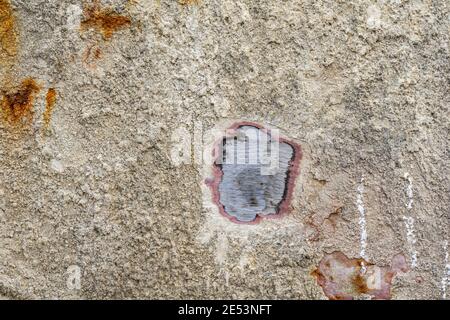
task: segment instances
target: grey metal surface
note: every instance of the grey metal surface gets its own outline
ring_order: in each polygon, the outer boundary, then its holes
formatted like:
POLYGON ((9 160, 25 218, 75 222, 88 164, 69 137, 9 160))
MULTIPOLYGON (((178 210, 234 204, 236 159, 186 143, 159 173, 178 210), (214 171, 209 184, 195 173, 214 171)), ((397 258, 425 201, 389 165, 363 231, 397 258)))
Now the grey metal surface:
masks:
MULTIPOLYGON (((222 166, 223 176, 219 187, 220 201, 228 214, 243 222, 254 221, 257 215, 270 215, 278 213, 278 207, 282 200, 285 193, 286 183, 288 177, 289 161, 293 158, 294 152, 293 148, 285 142, 272 144, 277 148, 268 149, 262 148, 263 141, 268 135, 260 129, 250 126, 243 126, 237 129, 236 137, 229 137, 224 139, 223 150, 223 162, 222 166), (263 160, 272 156, 272 162, 268 163, 263 160)), ((273 141, 268 138, 269 143, 273 141)))

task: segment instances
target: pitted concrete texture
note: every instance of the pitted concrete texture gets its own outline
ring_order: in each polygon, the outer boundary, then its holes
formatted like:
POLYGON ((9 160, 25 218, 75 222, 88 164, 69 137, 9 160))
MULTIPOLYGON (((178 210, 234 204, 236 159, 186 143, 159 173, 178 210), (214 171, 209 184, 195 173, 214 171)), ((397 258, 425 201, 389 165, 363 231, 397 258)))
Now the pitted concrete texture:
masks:
POLYGON ((0 79, 1 83, 0 152, 0 297, 26 299, 47 298, 76 299, 119 298, 237 298, 318 299, 337 298, 448 299, 450 271, 448 259, 449 221, 449 93, 448 2, 444 0, 325 1, 213 0, 187 1, 165 0, 59 0, 0 0, 0 79), (205 183, 212 163, 193 161, 199 143, 193 143, 188 163, 173 163, 174 132, 182 128, 193 141, 202 127, 205 154, 212 152, 212 128, 225 129, 237 121, 249 121, 280 130, 282 135, 302 146, 303 159, 288 213, 281 219, 265 219, 254 225, 232 223, 218 212, 205 183), (338 280, 338 292, 321 288, 338 271, 319 264, 331 257, 343 257, 336 265, 354 273, 338 280), (374 269, 393 276, 388 285, 373 278, 374 269), (407 265, 391 273, 394 257, 400 257, 407 265))

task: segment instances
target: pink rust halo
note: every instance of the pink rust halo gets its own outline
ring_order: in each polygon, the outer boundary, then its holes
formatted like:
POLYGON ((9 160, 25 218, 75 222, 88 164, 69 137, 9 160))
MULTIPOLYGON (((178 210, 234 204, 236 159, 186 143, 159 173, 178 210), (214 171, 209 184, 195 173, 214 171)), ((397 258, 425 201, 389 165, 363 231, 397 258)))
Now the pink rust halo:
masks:
POLYGON ((212 152, 213 160, 213 178, 205 179, 205 184, 210 187, 212 194, 212 201, 219 207, 219 212, 233 223, 253 225, 258 224, 263 218, 268 219, 277 219, 282 217, 292 210, 290 206, 295 185, 295 181, 300 172, 300 162, 302 158, 302 151, 300 145, 292 141, 282 137, 272 135, 270 130, 257 123, 246 121, 236 122, 226 130, 226 134, 216 141, 212 152), (238 128, 243 126, 250 126, 258 128, 280 143, 288 143, 294 150, 294 156, 290 161, 286 186, 285 194, 284 198, 279 205, 277 214, 263 216, 265 215, 258 214, 254 220, 249 222, 240 221, 235 217, 230 215, 226 212, 224 207, 220 202, 219 185, 222 179, 223 173, 219 166, 215 163, 219 156, 220 146, 224 138, 231 137, 235 135, 238 128))

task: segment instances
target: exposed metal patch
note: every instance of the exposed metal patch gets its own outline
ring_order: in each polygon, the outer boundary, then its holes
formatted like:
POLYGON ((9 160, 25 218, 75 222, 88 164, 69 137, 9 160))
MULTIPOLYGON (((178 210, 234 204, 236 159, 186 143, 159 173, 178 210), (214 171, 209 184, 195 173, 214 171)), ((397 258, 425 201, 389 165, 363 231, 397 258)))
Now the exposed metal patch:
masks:
POLYGON ((215 160, 214 165, 215 179, 209 183, 213 191, 214 201, 219 207, 220 211, 234 222, 243 223, 257 222, 261 217, 278 217, 288 211, 296 176, 298 175, 301 152, 300 146, 286 139, 278 137, 274 132, 254 123, 242 122, 234 125, 228 130, 226 135, 217 144, 214 151, 215 160))

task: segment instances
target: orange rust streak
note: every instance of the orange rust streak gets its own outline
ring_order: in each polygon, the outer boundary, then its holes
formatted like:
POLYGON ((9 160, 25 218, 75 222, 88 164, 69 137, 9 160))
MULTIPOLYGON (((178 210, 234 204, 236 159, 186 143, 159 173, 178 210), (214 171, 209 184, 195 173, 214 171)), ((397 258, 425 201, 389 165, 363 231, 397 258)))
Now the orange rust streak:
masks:
POLYGON ((9 0, 0 0, 0 65, 7 66, 12 66, 15 62, 15 57, 17 54, 17 48, 18 44, 17 37, 14 26, 15 25, 15 21, 9 0))
POLYGON ((364 293, 368 293, 370 290, 367 285, 366 281, 360 274, 356 274, 354 278, 352 279, 352 283, 356 291, 356 292, 361 294, 364 293))
POLYGON ((101 48, 96 48, 95 52, 94 53, 95 60, 96 58, 97 60, 101 58, 102 54, 101 50, 99 49, 101 48))
POLYGON ((31 123, 34 112, 33 107, 35 96, 39 91, 39 87, 33 78, 28 78, 23 80, 20 86, 11 92, 4 93, 1 102, 1 109, 4 121, 12 125, 22 125, 31 123))
POLYGON ((112 37, 113 33, 122 28, 129 26, 131 23, 131 18, 117 14, 112 9, 108 8, 102 9, 99 4, 97 0, 92 5, 84 7, 85 20, 82 21, 81 24, 82 29, 92 28, 100 32, 103 36, 105 40, 109 40, 112 37))
POLYGON ((47 92, 46 99, 46 108, 43 116, 44 118, 45 127, 48 128, 49 125, 51 120, 51 116, 56 102, 56 96, 57 94, 55 89, 53 88, 49 88, 47 92))

